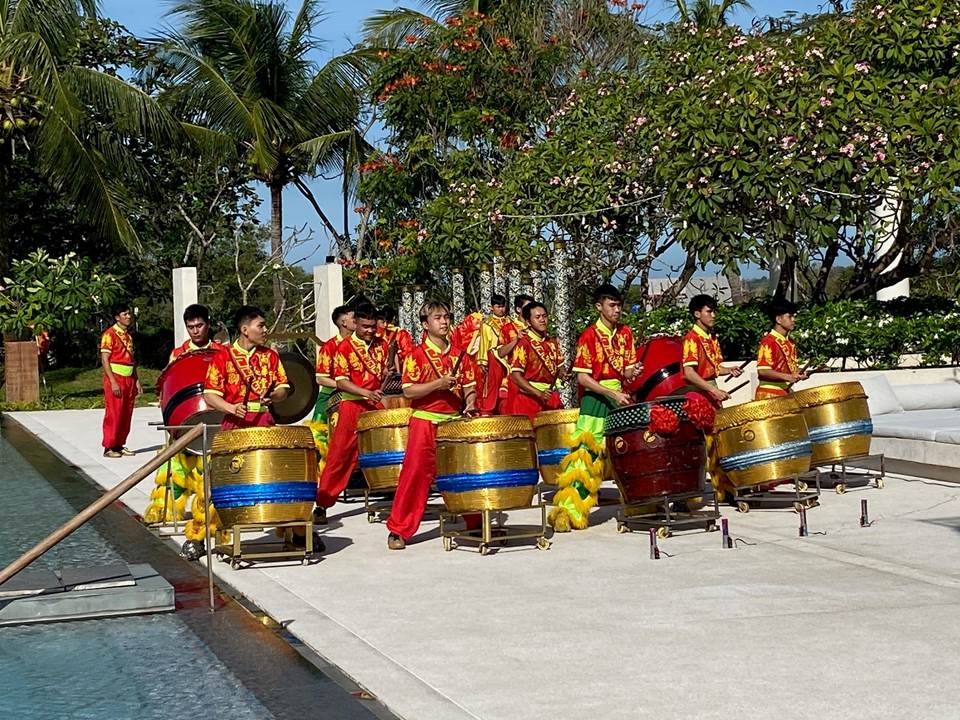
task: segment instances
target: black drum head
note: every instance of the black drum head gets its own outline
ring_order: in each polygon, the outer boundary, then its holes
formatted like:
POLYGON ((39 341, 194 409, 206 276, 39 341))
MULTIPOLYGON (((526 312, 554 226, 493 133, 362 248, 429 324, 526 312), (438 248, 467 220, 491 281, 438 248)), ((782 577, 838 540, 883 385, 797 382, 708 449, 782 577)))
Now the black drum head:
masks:
POLYGON ((292 352, 282 352, 280 357, 290 385, 290 391, 288 397, 284 400, 271 406, 270 410, 276 422, 281 425, 297 423, 313 412, 319 392, 315 376, 315 367, 300 354, 292 352))

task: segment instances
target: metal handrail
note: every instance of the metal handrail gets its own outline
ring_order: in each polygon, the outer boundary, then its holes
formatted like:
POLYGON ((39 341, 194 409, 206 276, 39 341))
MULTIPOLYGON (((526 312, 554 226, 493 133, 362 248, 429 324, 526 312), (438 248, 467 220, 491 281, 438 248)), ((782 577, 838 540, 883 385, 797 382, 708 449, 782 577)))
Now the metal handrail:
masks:
POLYGON ((0 572, 0 584, 2 584, 32 563, 113 503, 134 486, 155 472, 167 460, 185 449, 189 443, 206 433, 206 426, 201 424, 193 427, 179 439, 134 472, 121 482, 60 527, 31 549, 23 554, 0 572))

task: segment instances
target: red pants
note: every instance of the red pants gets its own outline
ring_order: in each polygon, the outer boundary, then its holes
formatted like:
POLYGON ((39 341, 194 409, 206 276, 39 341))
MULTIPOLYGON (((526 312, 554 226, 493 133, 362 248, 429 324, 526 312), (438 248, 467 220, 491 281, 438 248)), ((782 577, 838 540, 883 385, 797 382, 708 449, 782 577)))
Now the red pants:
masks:
POLYGON ((424 512, 431 485, 436 477, 436 425, 430 421, 414 417, 409 420, 408 439, 397 488, 387 523, 388 530, 407 540, 417 533, 424 512))
POLYGON ((504 398, 501 393, 503 381, 506 376, 506 371, 495 351, 491 349, 488 353, 484 387, 478 390, 477 408, 481 414, 490 415, 498 413, 502 408, 504 398))
POLYGON ((527 415, 532 421, 538 412, 549 410, 556 410, 564 408, 558 391, 551 392, 549 401, 545 404, 520 390, 515 383, 511 383, 510 391, 504 406, 504 414, 517 415, 527 415))
POLYGON ((319 507, 326 508, 332 507, 349 482, 350 477, 358 463, 358 439, 356 429, 359 416, 365 411, 382 409, 382 406, 354 400, 343 400, 340 404, 336 429, 330 438, 326 462, 317 486, 316 503, 319 507))
POLYGON ((103 378, 103 386, 105 402, 105 410, 102 428, 102 446, 106 449, 121 449, 125 444, 130 430, 132 415, 134 409, 136 394, 136 378, 114 375, 121 392, 120 397, 114 397, 109 379, 105 374, 103 378))
POLYGON ((234 415, 225 415, 221 422, 221 429, 226 430, 238 429, 256 427, 271 427, 276 424, 272 415, 268 410, 257 413, 247 412, 244 418, 240 418, 234 415))

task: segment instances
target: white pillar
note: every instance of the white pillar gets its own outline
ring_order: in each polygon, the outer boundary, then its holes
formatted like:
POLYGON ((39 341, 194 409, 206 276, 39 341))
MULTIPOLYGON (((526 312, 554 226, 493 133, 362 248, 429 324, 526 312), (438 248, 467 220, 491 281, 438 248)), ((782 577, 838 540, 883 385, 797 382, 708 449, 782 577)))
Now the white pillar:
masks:
POLYGON ((400 325, 411 333, 415 338, 419 336, 419 318, 414 317, 415 313, 413 306, 413 292, 411 286, 404 285, 402 289, 401 302, 400 308, 398 312, 400 325))
POLYGON ((332 320, 332 313, 335 308, 343 304, 343 281, 342 266, 335 262, 330 262, 320 265, 314 266, 313 273, 315 309, 316 307, 315 332, 322 342, 336 334, 337 329, 332 320))
MULTIPOLYGON (((503 256, 499 251, 495 251, 493 261, 493 289, 495 293, 508 296, 507 283, 506 264, 503 256)), ((507 296, 508 308, 510 303, 510 298, 507 296)))
MULTIPOLYGON (((888 189, 875 211, 877 231, 879 242, 876 252, 876 257, 881 257, 893 247, 896 241, 901 210, 899 194, 895 185, 888 189)), ((880 289, 876 294, 876 299, 881 302, 897 298, 910 296, 910 279, 906 278, 890 286, 880 289)), ((902 260, 902 251, 881 273, 885 274, 895 269, 902 260)))
POLYGON ((454 321, 458 323, 463 320, 466 315, 466 306, 465 285, 463 272, 458 268, 454 268, 451 272, 452 298, 454 321))
POLYGON ((173 318, 174 340, 176 347, 185 342, 189 338, 183 319, 183 314, 187 306, 198 302, 198 290, 197 271, 195 267, 179 267, 172 270, 173 298, 173 318))

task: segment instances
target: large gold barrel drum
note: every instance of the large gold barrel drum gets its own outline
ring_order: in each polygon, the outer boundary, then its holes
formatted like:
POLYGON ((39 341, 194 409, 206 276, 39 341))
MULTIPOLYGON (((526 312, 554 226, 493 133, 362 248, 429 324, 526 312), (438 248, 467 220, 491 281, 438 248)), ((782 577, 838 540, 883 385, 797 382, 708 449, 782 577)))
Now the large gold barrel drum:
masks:
POLYGON ((570 445, 574 432, 579 413, 578 409, 540 411, 533 420, 540 472, 544 482, 551 485, 556 485, 560 469, 560 462, 571 450, 570 445))
POLYGON ((713 440, 720 467, 737 487, 753 486, 807 472, 811 465, 811 444, 805 419, 793 397, 781 397, 750 402, 716 411, 713 440))
POLYGON ((395 490, 397 485, 408 438, 408 427, 412 411, 409 407, 365 412, 358 419, 357 428, 359 448, 359 465, 370 490, 379 492, 395 490))
POLYGON ((852 457, 869 454, 873 426, 867 402, 867 396, 860 382, 846 382, 815 387, 796 392, 793 397, 801 408, 807 424, 812 445, 812 462, 814 466, 834 463, 852 457))
POLYGON ((239 429, 219 432, 213 441, 210 453, 211 499, 225 528, 242 524, 304 521, 310 519, 316 494, 318 457, 311 430, 305 426, 286 426, 280 427, 239 429))
POLYGON ((454 513, 478 512, 484 510, 504 510, 530 506, 539 480, 536 443, 532 424, 527 416, 511 415, 450 421, 439 425, 437 431, 437 486, 441 493, 447 510, 454 513))

